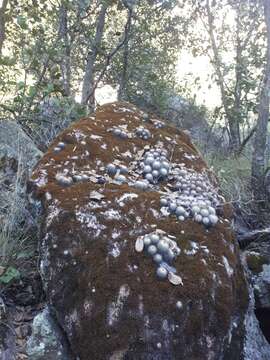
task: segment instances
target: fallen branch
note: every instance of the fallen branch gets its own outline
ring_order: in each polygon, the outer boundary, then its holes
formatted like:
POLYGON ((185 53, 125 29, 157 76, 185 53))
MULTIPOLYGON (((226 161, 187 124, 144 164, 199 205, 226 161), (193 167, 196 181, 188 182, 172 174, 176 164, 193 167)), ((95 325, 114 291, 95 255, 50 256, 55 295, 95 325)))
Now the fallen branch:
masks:
POLYGON ((246 145, 252 137, 253 135, 256 131, 257 126, 254 126, 253 128, 247 136, 242 142, 240 145, 239 149, 237 151, 237 155, 240 156, 246 145))
POLYGON ((242 234, 238 234, 237 237, 238 242, 240 247, 243 248, 249 245, 251 242, 256 241, 265 236, 270 235, 270 228, 264 228, 266 229, 261 229, 255 230, 242 234))

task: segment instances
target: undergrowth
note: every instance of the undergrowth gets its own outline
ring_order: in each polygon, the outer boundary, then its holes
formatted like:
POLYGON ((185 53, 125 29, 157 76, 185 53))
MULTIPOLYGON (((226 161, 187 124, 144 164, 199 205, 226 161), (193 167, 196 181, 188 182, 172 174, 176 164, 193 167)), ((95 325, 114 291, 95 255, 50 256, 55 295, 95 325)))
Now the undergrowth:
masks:
POLYGON ((256 211, 254 205, 254 200, 251 185, 251 154, 247 151, 237 157, 226 154, 222 154, 217 151, 205 154, 204 157, 210 167, 216 175, 218 179, 221 191, 225 198, 225 201, 231 204, 234 208, 238 215, 245 223, 250 225, 256 217, 256 211))
POLYGON ((232 202, 236 202, 245 203, 251 200, 252 197, 250 183, 251 170, 251 166, 250 159, 246 155, 242 155, 238 157, 231 156, 227 157, 217 154, 215 154, 206 159, 210 168, 212 168, 219 180, 221 189, 227 201, 232 202))
POLYGON ((27 206, 26 184, 27 178, 27 169, 26 165, 22 163, 22 159, 19 158, 14 179, 8 171, 3 168, 1 169, 0 184, 1 195, 0 196, 1 203, 0 214, 0 285, 8 284, 14 280, 19 278, 24 275, 32 267, 31 262, 35 262, 34 258, 36 246, 36 233, 34 230, 36 225, 27 206))

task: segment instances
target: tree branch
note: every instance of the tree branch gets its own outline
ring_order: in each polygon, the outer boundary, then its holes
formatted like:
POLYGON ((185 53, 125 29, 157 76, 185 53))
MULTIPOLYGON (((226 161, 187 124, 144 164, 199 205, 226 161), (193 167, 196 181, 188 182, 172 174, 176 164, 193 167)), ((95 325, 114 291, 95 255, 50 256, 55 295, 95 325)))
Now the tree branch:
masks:
POLYGON ((237 235, 237 239, 241 248, 243 248, 249 245, 251 242, 259 240, 260 238, 264 238, 265 236, 269 236, 270 232, 270 228, 267 228, 263 229, 259 229, 251 231, 246 233, 240 234, 237 235))
POLYGON ((241 154, 244 149, 246 145, 252 137, 256 131, 257 126, 254 126, 250 132, 242 142, 237 152, 238 157, 240 154, 241 156, 241 154))

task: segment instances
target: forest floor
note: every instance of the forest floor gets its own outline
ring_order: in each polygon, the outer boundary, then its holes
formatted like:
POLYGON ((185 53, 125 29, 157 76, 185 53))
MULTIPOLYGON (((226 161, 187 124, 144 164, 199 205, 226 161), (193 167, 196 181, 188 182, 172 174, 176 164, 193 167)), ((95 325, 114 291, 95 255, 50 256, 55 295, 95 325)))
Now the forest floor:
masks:
MULTIPOLYGON (((32 242, 31 247, 27 246, 24 250, 28 256, 15 256, 10 261, 8 265, 10 269, 19 269, 19 276, 5 283, 0 283, 0 355, 2 350, 8 348, 16 354, 16 360, 24 360, 29 358, 26 352, 26 343, 30 336, 32 331, 32 324, 34 317, 45 307, 45 299, 38 267, 38 260, 37 243, 32 242)), ((4 267, 0 267, 0 274, 5 271, 4 267)))

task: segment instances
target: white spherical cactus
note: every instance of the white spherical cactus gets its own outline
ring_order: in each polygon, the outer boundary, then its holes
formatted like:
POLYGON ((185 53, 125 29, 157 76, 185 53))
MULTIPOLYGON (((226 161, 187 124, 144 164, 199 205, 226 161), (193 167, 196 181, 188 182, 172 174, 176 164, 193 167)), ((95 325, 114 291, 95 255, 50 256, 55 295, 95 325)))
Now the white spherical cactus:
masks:
POLYGON ((210 214, 209 217, 209 219, 212 225, 216 225, 218 221, 218 217, 216 215, 210 214))
POLYGON ((165 240, 160 240, 157 245, 158 250, 163 254, 167 252, 169 250, 169 246, 167 241, 165 240))
POLYGON ((157 262, 155 263, 160 264, 163 260, 163 258, 161 254, 158 253, 154 255, 153 258, 154 262, 157 262))
POLYGON ((148 247, 151 243, 151 238, 149 236, 145 236, 143 240, 145 246, 148 247))
POLYGON ((168 272, 166 268, 161 266, 159 267, 158 268, 156 273, 158 277, 158 278, 162 279, 166 279, 168 275, 168 272))
POLYGON ((122 183, 126 182, 126 177, 124 175, 120 174, 121 175, 118 175, 115 179, 117 182, 122 183))
POLYGON ((154 244, 157 244, 159 242, 160 238, 157 234, 154 234, 150 235, 151 242, 154 244))
POLYGON ((148 248, 147 251, 151 256, 155 255, 157 252, 157 247, 156 246, 151 244, 148 248))

